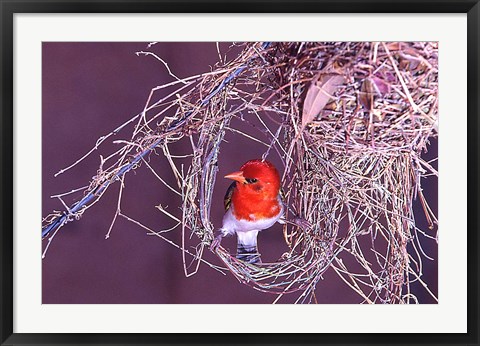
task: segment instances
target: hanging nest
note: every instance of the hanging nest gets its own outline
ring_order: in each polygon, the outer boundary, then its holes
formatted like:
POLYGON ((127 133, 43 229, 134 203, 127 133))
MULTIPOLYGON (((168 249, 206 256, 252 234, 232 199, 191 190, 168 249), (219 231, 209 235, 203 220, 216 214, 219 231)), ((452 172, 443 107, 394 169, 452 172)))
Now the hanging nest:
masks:
POLYGON ((219 158, 227 132, 250 139, 265 148, 264 158, 276 155, 284 165, 280 168, 287 209, 283 235, 289 250, 274 263, 250 264, 237 259, 220 245, 214 252, 238 280, 261 291, 282 295, 299 291, 298 303, 315 301, 314 291, 317 283, 328 268, 333 268, 342 279, 367 302, 402 303, 417 302, 410 290, 410 283, 421 280, 422 248, 414 240, 419 232, 435 241, 436 235, 417 228, 412 206, 415 199, 420 199, 431 228, 435 227, 437 220, 422 193, 421 177, 438 175, 436 169, 422 158, 430 139, 437 136, 438 48, 435 42, 398 43, 366 42, 294 42, 290 43, 249 43, 241 45, 241 53, 232 61, 218 63, 210 73, 176 81, 153 90, 144 111, 127 123, 134 126, 133 135, 123 148, 107 159, 114 161, 108 168, 100 170, 87 191, 100 195, 110 183, 122 177, 125 172, 142 164, 151 152, 163 151, 177 180, 176 191, 182 195, 182 217, 178 221, 183 233, 198 236, 195 258, 201 258, 213 239, 216 226, 212 224, 210 214, 219 158), (189 163, 179 170, 169 150, 170 143, 187 140, 192 149, 189 163), (255 120, 262 124, 261 135, 232 126, 234 118, 242 119, 243 125, 255 120), (175 87, 174 92, 153 103, 157 90, 175 87))

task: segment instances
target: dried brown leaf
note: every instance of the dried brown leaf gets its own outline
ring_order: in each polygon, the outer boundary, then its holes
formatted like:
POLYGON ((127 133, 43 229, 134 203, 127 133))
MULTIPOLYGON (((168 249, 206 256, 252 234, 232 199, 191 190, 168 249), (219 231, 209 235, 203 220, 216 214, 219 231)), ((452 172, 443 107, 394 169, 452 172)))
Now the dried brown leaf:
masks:
POLYGON ((382 79, 375 76, 372 76, 371 80, 372 78, 373 85, 377 94, 381 95, 379 96, 384 96, 390 92, 390 84, 389 84, 382 79))
POLYGON ((326 73, 328 74, 320 74, 315 77, 308 90, 305 98, 302 117, 302 126, 304 127, 314 119, 325 107, 339 86, 343 84, 345 79, 342 75, 338 74, 326 73))
POLYGON ((370 110, 372 109, 374 98, 377 96, 383 96, 390 92, 390 85, 383 80, 375 76, 367 78, 363 81, 359 95, 359 102, 365 109, 370 110))
POLYGON ((397 51, 401 49, 401 42, 388 42, 390 43, 386 43, 387 48, 391 51, 397 51))
POLYGON ((362 84, 359 95, 359 101, 362 106, 366 109, 369 110, 372 108, 374 95, 375 95, 375 91, 373 85, 373 84, 370 78, 365 78, 362 84))

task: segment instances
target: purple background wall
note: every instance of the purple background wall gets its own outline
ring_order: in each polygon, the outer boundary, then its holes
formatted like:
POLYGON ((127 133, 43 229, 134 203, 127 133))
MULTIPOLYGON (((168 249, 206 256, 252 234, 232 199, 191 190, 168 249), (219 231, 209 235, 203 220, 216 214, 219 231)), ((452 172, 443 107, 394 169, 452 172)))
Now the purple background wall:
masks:
MULTIPOLYGON (((186 278, 183 271, 181 252, 157 237, 146 235, 145 231, 120 218, 117 222, 109 239, 105 238, 116 208, 118 189, 116 185, 109 189, 102 199, 79 220, 69 224, 58 233, 43 262, 42 275, 42 298, 44 303, 271 303, 276 296, 259 292, 239 283, 231 274, 223 275, 202 264, 197 275, 186 278)), ((72 170, 54 178, 56 172, 72 163, 93 147, 99 137, 106 134, 142 110, 152 88, 172 80, 161 63, 151 57, 137 56, 135 52, 146 49, 147 43, 43 43, 43 68, 43 120, 42 156, 43 160, 42 193, 42 210, 44 217, 53 210, 63 210, 61 203, 49 196, 86 185, 95 174, 99 163, 98 154, 110 152, 120 146, 108 143, 72 170)), ((159 204, 168 205, 170 212, 179 215, 180 198, 161 185, 147 168, 143 167, 127 175, 122 210, 126 214, 157 230, 170 227, 174 223, 153 207, 159 204)), ((180 78, 207 71, 219 60, 214 43, 160 43, 153 48, 168 64, 180 78)), ((223 212, 222 197, 229 184, 222 176, 237 169, 246 160, 260 156, 264 150, 249 141, 240 144, 241 138, 235 138, 236 144, 222 148, 219 177, 213 199, 219 203, 212 208, 214 225, 220 225, 223 212)), ((357 303, 363 300, 345 285, 332 270, 328 270, 317 286, 317 299, 319 303, 357 303)), ((259 241, 262 259, 274 261, 286 250, 280 226, 276 226, 270 230, 260 234, 259 241)), ((425 260, 424 277, 433 292, 437 292, 437 262, 425 260)), ((437 207, 437 180, 432 178, 424 186, 435 211, 437 207)), ((160 155, 151 157, 151 165, 159 172, 165 172, 166 160, 160 155)), ((412 285, 421 302, 432 303, 432 299, 419 286, 412 285)), ((437 259, 437 247, 431 240, 424 243, 425 252, 437 259)), ((425 222, 421 209, 417 207, 417 222, 421 228, 426 229, 425 222)), ((165 234, 176 243, 180 243, 180 231, 165 234)), ((220 266, 220 261, 207 250, 205 259, 220 266)), ((228 239, 224 244, 234 251, 235 245, 234 239, 228 239)), ((436 143, 434 143, 427 156, 436 157, 436 143)), ((186 149, 179 145, 172 148, 179 153, 187 153, 186 149)), ((227 50, 228 44, 221 44, 222 52, 227 50)), ((282 300, 286 303, 292 302, 292 296, 282 300)))

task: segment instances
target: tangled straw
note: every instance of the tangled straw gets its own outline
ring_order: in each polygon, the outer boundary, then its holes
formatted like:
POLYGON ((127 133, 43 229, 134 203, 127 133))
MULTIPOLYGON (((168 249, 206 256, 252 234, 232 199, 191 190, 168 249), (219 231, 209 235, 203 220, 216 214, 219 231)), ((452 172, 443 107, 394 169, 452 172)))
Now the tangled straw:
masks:
POLYGON ((189 255, 197 259, 197 268, 186 276, 195 274, 201 262, 218 270, 222 269, 202 259, 203 252, 213 239, 214 227, 210 219, 210 209, 217 170, 217 163, 226 132, 242 136, 265 148, 264 156, 277 155, 284 164, 282 182, 288 207, 283 234, 289 249, 276 263, 248 264, 235 258, 221 246, 214 251, 230 272, 241 282, 261 291, 276 294, 275 303, 285 294, 297 292, 297 303, 316 302, 315 287, 329 267, 367 303, 414 303, 418 300, 409 288, 417 280, 436 299, 422 279, 422 260, 428 257, 422 249, 419 236, 436 242, 436 234, 417 228, 413 211, 413 199, 420 199, 431 228, 435 228, 437 221, 421 189, 421 178, 438 174, 433 164, 422 159, 431 138, 437 137, 438 47, 434 42, 399 43, 365 42, 289 42, 268 44, 248 43, 234 60, 217 66, 212 72, 176 81, 153 89, 142 112, 100 140, 90 154, 106 139, 132 125, 134 133, 122 148, 102 160, 99 170, 79 202, 61 213, 55 213, 45 218, 42 237, 50 234, 46 250, 59 229, 69 221, 79 217, 98 200, 113 182, 121 180, 118 207, 107 237, 117 218, 121 216, 167 241, 161 235, 120 212, 124 174, 144 164, 167 187, 182 197, 182 215, 180 219, 158 206, 159 211, 175 220, 182 233, 182 244, 178 245, 184 256, 189 255), (145 160, 156 150, 162 150, 178 183, 175 187, 169 185, 145 160), (189 166, 182 170, 177 169, 176 157, 170 154, 169 144, 185 140, 190 144, 189 166), (242 119, 245 125, 258 120, 263 129, 253 128, 251 133, 231 125, 233 119, 242 119), (195 234, 199 240, 194 254, 185 249, 185 240, 188 234, 195 234), (171 87, 178 87, 172 93, 154 102, 156 91, 171 87))

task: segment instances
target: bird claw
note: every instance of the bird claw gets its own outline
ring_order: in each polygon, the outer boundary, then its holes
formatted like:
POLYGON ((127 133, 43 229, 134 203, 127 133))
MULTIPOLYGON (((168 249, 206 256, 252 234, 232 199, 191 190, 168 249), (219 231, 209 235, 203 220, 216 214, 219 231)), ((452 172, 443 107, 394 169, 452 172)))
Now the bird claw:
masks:
POLYGON ((249 264, 251 264, 258 265, 263 263, 260 256, 262 256, 258 253, 245 253, 243 254, 237 254, 236 257, 237 259, 249 264))
POLYGON ((213 240, 210 245, 210 251, 215 252, 220 245, 222 240, 223 236, 222 234, 218 234, 213 240))

